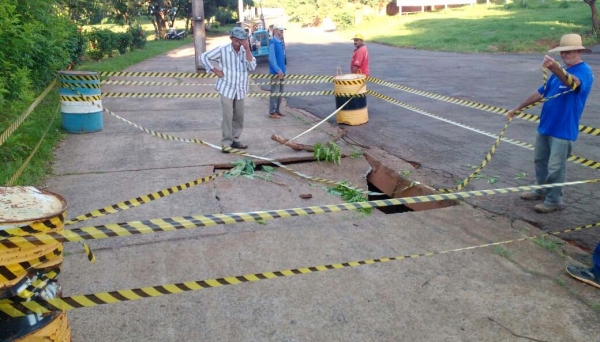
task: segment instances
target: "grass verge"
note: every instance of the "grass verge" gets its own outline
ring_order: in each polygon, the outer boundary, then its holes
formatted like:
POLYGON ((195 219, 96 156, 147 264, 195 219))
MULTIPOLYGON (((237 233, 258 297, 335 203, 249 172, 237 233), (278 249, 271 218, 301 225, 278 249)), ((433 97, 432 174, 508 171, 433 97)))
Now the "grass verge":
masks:
POLYGON ((544 0, 528 0, 524 8, 519 0, 511 3, 486 6, 482 4, 406 15, 367 17, 351 32, 347 31, 348 35, 354 34, 355 30, 364 34, 367 42, 372 41, 400 47, 442 51, 465 52, 507 53, 512 52, 544 52, 558 43, 561 36, 566 33, 580 33, 584 39, 584 47, 593 44, 597 39, 589 34, 591 27, 591 14, 590 7, 582 1, 544 0))

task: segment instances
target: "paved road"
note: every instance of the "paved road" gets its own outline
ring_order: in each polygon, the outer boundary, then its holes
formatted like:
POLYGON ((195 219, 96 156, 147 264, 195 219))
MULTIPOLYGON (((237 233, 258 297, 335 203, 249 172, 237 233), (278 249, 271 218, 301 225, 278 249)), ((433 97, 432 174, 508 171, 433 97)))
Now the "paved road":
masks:
MULTIPOLYGON (((539 54, 466 54, 422 51, 396 48, 367 42, 370 53, 372 76, 425 91, 512 109, 542 83, 541 61, 543 56, 539 54)), ((471 172, 467 165, 478 165, 492 145, 494 139, 466 129, 410 111, 371 97, 368 99, 369 121, 366 125, 348 127, 353 138, 367 145, 380 147, 389 153, 420 166, 420 172, 426 172, 436 187, 453 187, 454 180, 463 179, 471 172)), ((572 186, 565 190, 565 211, 551 214, 538 214, 533 211, 533 204, 520 200, 517 195, 497 196, 475 199, 471 203, 497 214, 527 221, 545 230, 556 230, 598 222, 599 197, 597 184, 572 186)), ((286 31, 289 74, 306 74, 335 75, 339 66, 344 74, 349 72, 349 62, 353 47, 350 37, 335 33, 326 33, 313 29, 292 29, 286 31)), ((504 116, 446 103, 376 85, 369 84, 369 88, 439 116, 498 135, 506 121, 504 116)), ((484 179, 473 181, 468 189, 497 188, 533 184, 535 180, 531 150, 505 143, 501 143, 492 161, 484 171, 484 175, 498 177, 498 182, 492 186, 484 179), (519 173, 528 173, 525 179, 515 179, 519 173)), ((333 112, 335 103, 331 97, 296 97, 288 99, 288 106, 304 109, 321 118, 333 112)), ((600 138, 582 134, 574 146, 573 154, 600 161, 600 138)), ((533 143, 537 124, 516 118, 507 131, 506 137, 533 143)), ((597 96, 600 82, 596 82, 581 123, 600 128, 600 96, 597 96)), ((584 247, 591 248, 600 240, 600 229, 569 235, 569 239, 584 247)), ((598 178, 599 171, 570 163, 568 181, 598 178)), ((331 83, 289 87, 285 90, 332 89, 331 83)), ((584 57, 596 72, 600 76, 600 55, 591 54, 584 57)), ((268 66, 263 64, 256 72, 268 72, 268 66)), ((539 115, 539 107, 527 111, 539 115)))

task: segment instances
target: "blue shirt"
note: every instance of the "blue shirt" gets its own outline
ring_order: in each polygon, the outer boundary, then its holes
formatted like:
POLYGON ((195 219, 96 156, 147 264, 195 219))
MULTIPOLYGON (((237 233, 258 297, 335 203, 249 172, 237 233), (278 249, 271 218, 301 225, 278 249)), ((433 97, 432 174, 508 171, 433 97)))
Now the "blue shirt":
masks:
POLYGON ((283 42, 275 36, 271 40, 269 46, 269 66, 270 74, 278 74, 279 71, 282 71, 284 75, 286 74, 285 57, 285 51, 284 47, 283 42))
MULTIPOLYGON (((559 96, 553 99, 544 102, 538 128, 538 132, 543 135, 550 136, 566 140, 574 141, 577 139, 579 131, 579 123, 586 101, 591 90, 594 79, 593 72, 587 63, 582 62, 566 69, 567 72, 577 77, 580 81, 579 87, 575 90, 559 96)), ((564 84, 553 74, 548 81, 545 88, 542 86, 537 90, 544 98, 548 98, 552 96, 569 90, 569 87, 564 84)))

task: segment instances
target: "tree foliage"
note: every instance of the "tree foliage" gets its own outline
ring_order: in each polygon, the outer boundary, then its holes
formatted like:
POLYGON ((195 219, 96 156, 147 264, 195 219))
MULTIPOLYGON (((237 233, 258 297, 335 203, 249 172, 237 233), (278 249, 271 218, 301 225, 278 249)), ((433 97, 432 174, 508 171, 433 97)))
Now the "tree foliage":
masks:
POLYGON ((596 5, 596 0, 582 0, 590 6, 591 11, 591 15, 592 27, 593 31, 596 36, 600 36, 600 28, 598 20, 598 15, 596 5))

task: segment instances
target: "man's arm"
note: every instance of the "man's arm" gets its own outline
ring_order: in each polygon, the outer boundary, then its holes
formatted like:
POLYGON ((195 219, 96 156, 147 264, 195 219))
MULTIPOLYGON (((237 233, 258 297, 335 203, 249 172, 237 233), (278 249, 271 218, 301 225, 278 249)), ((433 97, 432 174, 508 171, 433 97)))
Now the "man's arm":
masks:
POLYGON ((220 69, 216 68, 212 65, 211 61, 215 61, 220 63, 221 57, 221 51, 220 47, 219 47, 212 50, 205 52, 200 56, 200 60, 204 67, 207 73, 214 72, 218 77, 222 77, 224 75, 220 69))
POLYGON ((549 70, 565 85, 574 90, 578 88, 581 84, 580 80, 576 76, 572 74, 567 74, 571 77, 573 84, 570 83, 568 77, 563 70, 563 68, 550 56, 546 55, 544 58, 543 66, 549 70))
POLYGON ((249 46, 249 42, 248 39, 244 39, 243 41, 242 39, 242 47, 243 47, 245 51, 246 63, 247 61, 246 66, 249 71, 251 71, 255 70, 257 65, 255 57, 253 56, 249 46))
POLYGON ((537 102, 542 99, 542 95, 536 90, 530 95, 525 100, 525 101, 515 108, 507 112, 507 118, 512 119, 516 112, 521 110, 521 109, 526 107, 532 104, 537 102))

